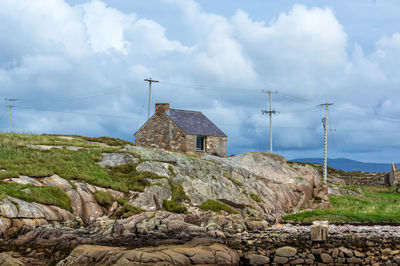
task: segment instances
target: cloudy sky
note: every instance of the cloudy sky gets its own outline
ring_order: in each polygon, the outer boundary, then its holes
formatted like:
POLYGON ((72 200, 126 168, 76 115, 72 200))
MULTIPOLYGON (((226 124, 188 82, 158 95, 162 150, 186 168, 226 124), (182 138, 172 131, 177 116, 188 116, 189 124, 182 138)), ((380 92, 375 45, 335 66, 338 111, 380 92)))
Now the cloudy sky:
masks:
MULTIPOLYGON (((151 77, 161 82, 153 85, 151 110, 156 102, 170 102, 172 108, 202 111, 228 135, 228 155, 253 150, 267 151, 269 147, 269 124, 267 115, 261 114, 261 109, 268 109, 267 94, 262 94, 262 89, 277 91, 273 96, 273 106, 279 113, 273 116, 274 132, 274 151, 288 158, 321 157, 323 152, 323 128, 321 120, 325 111, 317 105, 324 103, 334 103, 329 110, 328 122, 329 158, 345 157, 362 161, 382 162, 399 161, 400 138, 400 5, 397 0, 302 0, 298 1, 280 0, 149 0, 145 1, 137 0, 0 0, 0 97, 18 99, 13 105, 13 130, 20 132, 77 134, 91 136, 113 136, 133 141, 133 133, 146 121, 148 86, 143 79, 151 77)), ((0 131, 8 131, 8 103, 1 98, 0 131)))

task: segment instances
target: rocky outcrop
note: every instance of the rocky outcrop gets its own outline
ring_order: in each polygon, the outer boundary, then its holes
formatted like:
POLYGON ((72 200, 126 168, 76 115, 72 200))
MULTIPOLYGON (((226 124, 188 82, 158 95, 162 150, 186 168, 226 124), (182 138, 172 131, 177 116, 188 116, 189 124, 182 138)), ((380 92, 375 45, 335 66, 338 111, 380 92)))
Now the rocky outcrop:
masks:
POLYGON ((86 245, 75 248, 68 257, 57 264, 58 266, 81 265, 95 264, 107 266, 108 265, 197 265, 239 265, 239 257, 238 253, 222 244, 217 243, 205 244, 193 242, 182 245, 166 245, 155 247, 151 247, 128 250, 121 248, 98 246, 92 246, 86 245))
MULTIPOLYGON (((314 197, 317 196, 321 206, 328 206, 327 188, 323 186, 319 174, 313 167, 297 165, 293 167, 289 166, 283 157, 260 152, 251 152, 227 158, 208 155, 201 157, 187 155, 140 147, 126 146, 126 150, 133 152, 145 160, 137 165, 137 170, 151 172, 170 179, 173 184, 181 184, 184 190, 194 205, 200 204, 209 199, 231 202, 231 207, 244 206, 251 207, 259 218, 275 221, 287 213, 295 211, 303 207, 315 207, 314 197), (260 200, 256 200, 259 196, 260 200)), ((138 206, 147 210, 151 200, 149 196, 145 204, 138 206)), ((242 208, 238 208, 240 213, 242 208)))
MULTIPOLYGON (((44 178, 36 178, 25 176, 7 179, 4 181, 37 186, 58 186, 69 195, 71 199, 72 213, 55 207, 34 203, 25 203, 18 199, 11 200, 7 198, 0 203, 0 210, 2 215, 7 218, 19 218, 46 219, 60 221, 79 218, 86 224, 90 224, 100 217, 105 216, 110 217, 120 204, 116 200, 112 207, 99 206, 93 194, 98 190, 105 191, 112 195, 116 199, 127 198, 129 204, 148 211, 158 210, 165 200, 171 200, 173 196, 173 188, 179 185, 188 199, 186 203, 190 211, 200 211, 195 207, 210 199, 216 200, 228 205, 241 215, 242 220, 248 217, 265 220, 272 224, 279 220, 282 216, 302 208, 323 207, 328 205, 327 187, 323 186, 318 172, 312 166, 288 165, 283 157, 260 152, 252 152, 226 158, 207 155, 201 157, 131 146, 127 145, 121 153, 103 153, 103 160, 98 164, 104 167, 108 166, 112 167, 129 163, 136 165, 136 172, 151 172, 160 178, 147 180, 151 185, 146 187, 143 192, 131 191, 127 193, 99 187, 84 182, 72 180, 68 181, 57 175, 44 178), (20 211, 16 211, 16 200, 22 207, 20 211)), ((219 223, 210 223, 209 227, 220 228, 219 223)), ((251 224, 251 220, 243 223, 251 224)), ((30 193, 29 188, 24 193, 30 193)), ((238 229, 242 223, 237 223, 238 229)))

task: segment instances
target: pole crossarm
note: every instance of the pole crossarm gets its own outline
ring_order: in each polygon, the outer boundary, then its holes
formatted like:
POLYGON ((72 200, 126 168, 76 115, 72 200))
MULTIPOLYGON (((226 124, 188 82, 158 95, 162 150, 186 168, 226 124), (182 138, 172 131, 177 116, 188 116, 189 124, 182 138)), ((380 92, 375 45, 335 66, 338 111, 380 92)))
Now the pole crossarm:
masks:
POLYGON ((152 83, 156 83, 160 82, 158 80, 154 80, 150 77, 149 79, 145 79, 143 80, 149 83, 149 92, 148 107, 148 119, 150 118, 150 114, 151 98, 151 89, 152 83))

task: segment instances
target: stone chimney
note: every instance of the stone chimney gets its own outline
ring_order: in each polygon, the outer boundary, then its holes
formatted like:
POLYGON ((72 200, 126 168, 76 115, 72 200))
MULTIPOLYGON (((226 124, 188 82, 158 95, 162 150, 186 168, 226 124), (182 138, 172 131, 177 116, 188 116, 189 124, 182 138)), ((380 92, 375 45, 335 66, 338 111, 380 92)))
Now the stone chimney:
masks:
POLYGON ((169 111, 170 107, 170 104, 168 103, 156 103, 155 106, 155 113, 158 114, 164 113, 169 111))

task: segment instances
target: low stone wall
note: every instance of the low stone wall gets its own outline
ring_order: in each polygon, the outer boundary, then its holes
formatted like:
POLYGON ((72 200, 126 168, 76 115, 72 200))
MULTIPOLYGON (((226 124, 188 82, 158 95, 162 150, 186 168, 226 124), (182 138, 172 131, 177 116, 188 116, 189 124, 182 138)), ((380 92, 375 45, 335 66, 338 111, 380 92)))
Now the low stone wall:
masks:
POLYGON ((365 186, 386 185, 388 185, 387 180, 387 173, 368 173, 370 174, 365 174, 365 176, 340 176, 338 177, 346 182, 346 185, 365 186))
POLYGON ((234 237, 228 239, 227 245, 239 251, 242 265, 284 264, 289 265, 390 265, 400 265, 400 229, 395 226, 352 226, 348 225, 344 226, 330 226, 330 235, 327 241, 321 242, 313 242, 310 238, 310 226, 295 226, 285 225, 271 228, 260 234, 250 234, 246 236, 242 235, 240 239, 234 237))

